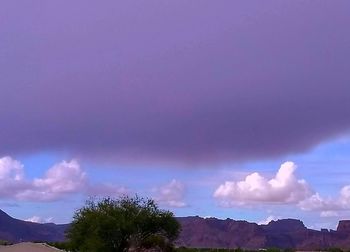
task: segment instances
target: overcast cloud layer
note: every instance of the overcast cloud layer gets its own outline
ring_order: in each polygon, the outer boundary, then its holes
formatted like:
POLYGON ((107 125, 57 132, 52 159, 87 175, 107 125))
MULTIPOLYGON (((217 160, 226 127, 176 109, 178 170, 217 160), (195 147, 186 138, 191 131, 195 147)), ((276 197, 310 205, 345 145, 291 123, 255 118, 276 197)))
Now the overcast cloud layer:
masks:
MULTIPOLYGON (((336 135, 346 132, 350 126, 350 64, 349 1, 184 1, 111 1, 95 2, 78 0, 74 1, 29 1, 3 0, 0 4, 0 81, 1 155, 47 150, 70 150, 73 154, 109 155, 130 159, 136 158, 201 161, 206 160, 261 158, 302 151, 336 135)), ((47 182, 43 180, 36 183, 43 185, 47 182)))

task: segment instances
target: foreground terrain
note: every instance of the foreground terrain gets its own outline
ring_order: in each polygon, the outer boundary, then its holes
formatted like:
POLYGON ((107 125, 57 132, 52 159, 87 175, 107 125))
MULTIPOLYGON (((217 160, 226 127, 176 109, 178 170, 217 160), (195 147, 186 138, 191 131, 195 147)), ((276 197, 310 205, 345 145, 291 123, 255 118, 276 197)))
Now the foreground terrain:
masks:
POLYGON ((0 246, 0 252, 57 252, 61 251, 61 250, 51 247, 45 244, 43 244, 24 242, 26 243, 20 243, 8 246, 0 246))

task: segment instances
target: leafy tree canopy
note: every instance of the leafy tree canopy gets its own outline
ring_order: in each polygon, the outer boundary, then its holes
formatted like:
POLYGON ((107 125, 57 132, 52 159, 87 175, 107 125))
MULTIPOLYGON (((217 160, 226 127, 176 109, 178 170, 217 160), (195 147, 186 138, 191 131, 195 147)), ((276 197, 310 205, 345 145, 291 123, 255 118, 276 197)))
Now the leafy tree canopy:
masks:
POLYGON ((88 200, 85 206, 75 212, 72 224, 67 235, 69 242, 72 251, 89 252, 108 252, 134 250, 138 250, 146 248, 155 247, 165 250, 171 247, 172 243, 178 236, 180 229, 180 225, 171 212, 159 209, 156 203, 151 199, 145 199, 137 196, 133 197, 124 196, 117 199, 107 198, 97 201, 93 199, 88 200))

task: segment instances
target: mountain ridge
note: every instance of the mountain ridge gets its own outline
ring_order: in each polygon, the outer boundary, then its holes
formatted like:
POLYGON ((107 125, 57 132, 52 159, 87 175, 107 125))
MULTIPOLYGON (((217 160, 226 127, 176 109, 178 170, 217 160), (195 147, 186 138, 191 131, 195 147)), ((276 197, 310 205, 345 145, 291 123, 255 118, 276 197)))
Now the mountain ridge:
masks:
POLYGON ((24 241, 48 241, 46 242, 62 241, 65 239, 64 232, 68 228, 69 224, 61 224, 47 223, 41 224, 17 219, 12 217, 0 209, 0 240, 4 240, 16 243, 24 241))
MULTIPOLYGON (((190 216, 186 217, 177 217, 182 229, 178 238, 175 243, 177 246, 181 246, 201 248, 234 248, 257 249, 274 247, 283 249, 316 250, 338 247, 344 249, 350 249, 350 220, 340 220, 336 230, 323 229, 320 231, 307 228, 302 221, 295 219, 283 219, 264 224, 259 225, 255 223, 241 220, 209 218, 204 218, 197 216, 190 216)), ((6 240, 14 243, 28 241, 43 241, 52 242, 56 241, 60 242, 65 240, 65 232, 69 227, 70 224, 61 224, 47 223, 43 224, 30 222, 17 219, 0 210, 0 240, 6 240)))
POLYGON ((176 243, 179 246, 206 248, 237 248, 254 249, 269 248, 273 247, 285 249, 291 248, 292 249, 308 250, 325 249, 335 247, 346 249, 350 249, 350 220, 343 220, 339 221, 337 230, 322 229, 321 231, 310 229, 305 226, 302 221, 295 219, 283 219, 260 225, 250 222, 242 220, 236 220, 228 219, 222 220, 214 218, 204 218, 195 216, 189 217, 181 217, 177 218, 182 227, 182 231, 176 243))

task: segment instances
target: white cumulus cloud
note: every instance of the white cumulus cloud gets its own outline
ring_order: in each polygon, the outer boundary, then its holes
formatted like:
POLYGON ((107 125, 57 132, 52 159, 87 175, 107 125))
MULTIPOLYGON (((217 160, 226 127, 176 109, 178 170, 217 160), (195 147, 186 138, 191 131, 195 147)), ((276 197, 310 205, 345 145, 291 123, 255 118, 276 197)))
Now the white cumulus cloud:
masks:
POLYGON ((316 193, 310 197, 304 200, 299 203, 299 207, 303 210, 308 211, 321 211, 320 216, 323 217, 333 217, 339 215, 338 211, 350 211, 350 185, 345 185, 340 191, 338 197, 331 197, 325 198, 316 193))
POLYGON ((159 203, 172 207, 184 207, 188 205, 184 202, 185 191, 186 189, 184 184, 174 179, 169 183, 155 189, 154 188, 155 194, 155 198, 159 203))
POLYGON ((63 161, 60 163, 55 165, 47 171, 44 178, 35 179, 34 182, 35 187, 40 188, 50 188, 50 192, 55 193, 67 193, 76 191, 84 186, 86 179, 86 173, 82 171, 78 162, 74 160, 69 162, 63 161))
POLYGON ((33 216, 24 220, 28 222, 41 223, 51 223, 53 222, 53 218, 51 217, 47 218, 43 218, 38 216, 33 216))
POLYGON ((274 220, 275 221, 281 218, 279 217, 277 217, 273 215, 268 216, 266 219, 265 219, 258 222, 259 225, 266 225, 270 223, 270 222, 274 220))
POLYGON ((285 162, 280 167, 274 177, 270 178, 263 176, 257 172, 251 173, 242 180, 234 181, 227 181, 217 187, 214 193, 214 197, 219 200, 222 206, 230 207, 246 205, 263 204, 293 204, 304 211, 310 211, 319 212, 320 217, 335 217, 340 216, 340 211, 346 212, 350 210, 350 185, 343 186, 338 195, 329 197, 322 197, 319 193, 314 191, 304 179, 297 178, 295 174, 297 167, 293 162, 285 162))
POLYGON ((53 201, 61 199, 70 195, 79 193, 91 196, 114 196, 123 193, 127 193, 127 188, 109 184, 93 184, 88 180, 87 175, 82 169, 79 163, 75 160, 67 161, 63 161, 54 165, 46 171, 45 175, 41 178, 37 178, 29 180, 25 178, 24 167, 20 162, 10 157, 0 158, 0 199, 12 199, 26 201, 53 201))
POLYGON ((26 190, 21 191, 15 196, 19 199, 25 200, 40 201, 50 201, 59 199, 69 194, 80 192, 85 188, 87 182, 86 179, 86 174, 82 170, 78 162, 74 160, 69 162, 63 161, 55 165, 48 170, 43 178, 37 178, 31 181, 31 186, 26 190))
POLYGON ((24 176, 23 166, 19 161, 15 160, 10 157, 7 156, 0 159, 0 180, 4 180, 6 179, 18 181, 22 180, 24 176))
POLYGON ((31 188, 31 184, 24 179, 24 172, 23 165, 19 161, 15 160, 10 157, 6 156, 7 157, 0 158, 0 198, 16 198, 15 196, 19 193, 28 189, 31 188))
POLYGON ((242 205, 246 205, 258 203, 297 203, 307 198, 311 194, 311 190, 305 180, 297 178, 294 173, 297 167, 292 161, 283 163, 274 177, 269 179, 261 175, 257 171, 245 177, 245 179, 240 181, 227 181, 219 186, 214 193, 214 197, 221 201, 222 204, 226 206, 242 205))

